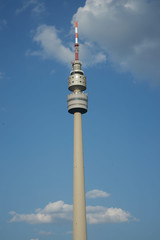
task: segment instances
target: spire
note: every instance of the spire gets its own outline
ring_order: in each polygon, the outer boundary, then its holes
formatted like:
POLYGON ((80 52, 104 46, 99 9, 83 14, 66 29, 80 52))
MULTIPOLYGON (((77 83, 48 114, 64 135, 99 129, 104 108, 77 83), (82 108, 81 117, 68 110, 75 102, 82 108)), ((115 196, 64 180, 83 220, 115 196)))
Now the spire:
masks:
POLYGON ((79 60, 79 50, 78 37, 78 23, 79 22, 75 21, 75 61, 78 60, 79 60))

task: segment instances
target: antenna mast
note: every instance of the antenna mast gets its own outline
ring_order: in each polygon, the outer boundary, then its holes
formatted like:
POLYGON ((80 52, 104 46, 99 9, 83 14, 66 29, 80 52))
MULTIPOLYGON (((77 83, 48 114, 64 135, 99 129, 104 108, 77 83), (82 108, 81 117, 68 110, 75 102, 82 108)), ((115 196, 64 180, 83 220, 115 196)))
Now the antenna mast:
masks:
POLYGON ((79 50, 78 37, 78 23, 76 20, 75 25, 75 61, 79 60, 79 50))

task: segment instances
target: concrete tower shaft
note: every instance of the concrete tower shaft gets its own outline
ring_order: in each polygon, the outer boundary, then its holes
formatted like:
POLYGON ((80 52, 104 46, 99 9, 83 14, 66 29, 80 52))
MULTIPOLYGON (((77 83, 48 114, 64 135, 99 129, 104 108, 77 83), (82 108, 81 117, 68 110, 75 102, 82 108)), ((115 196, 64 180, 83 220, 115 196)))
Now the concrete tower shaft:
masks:
POLYGON ((82 129, 82 118, 81 113, 75 111, 74 116, 74 160, 73 181, 73 240, 87 240, 87 236, 86 217, 86 212, 85 195, 85 191, 84 172, 83 151, 82 129))

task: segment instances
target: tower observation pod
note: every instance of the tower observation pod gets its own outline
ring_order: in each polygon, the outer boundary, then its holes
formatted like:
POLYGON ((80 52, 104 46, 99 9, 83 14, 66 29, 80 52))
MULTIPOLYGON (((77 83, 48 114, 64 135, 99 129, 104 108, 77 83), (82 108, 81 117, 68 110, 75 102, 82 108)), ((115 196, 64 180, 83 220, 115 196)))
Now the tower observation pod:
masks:
POLYGON ((72 70, 68 79, 68 88, 72 93, 68 95, 67 99, 68 107, 68 112, 74 115, 74 140, 73 173, 73 240, 87 240, 86 214, 85 193, 84 168, 83 155, 82 127, 82 114, 87 113, 88 103, 88 96, 84 92, 86 89, 86 78, 81 68, 82 64, 79 60, 79 48, 78 39, 77 22, 75 22, 75 59, 72 63, 72 70))

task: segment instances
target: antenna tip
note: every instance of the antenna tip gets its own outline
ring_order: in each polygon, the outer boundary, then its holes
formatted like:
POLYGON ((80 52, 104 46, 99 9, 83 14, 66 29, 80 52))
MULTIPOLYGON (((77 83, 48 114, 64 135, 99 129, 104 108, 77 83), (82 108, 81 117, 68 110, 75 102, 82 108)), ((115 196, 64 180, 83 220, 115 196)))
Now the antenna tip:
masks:
POLYGON ((78 23, 79 22, 75 21, 75 27, 78 27, 78 23))

